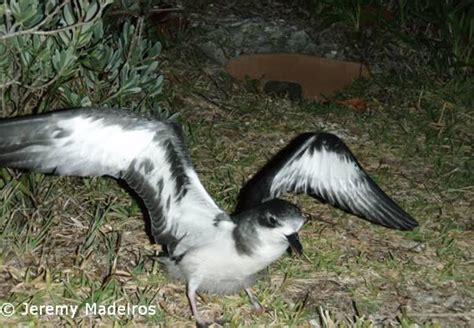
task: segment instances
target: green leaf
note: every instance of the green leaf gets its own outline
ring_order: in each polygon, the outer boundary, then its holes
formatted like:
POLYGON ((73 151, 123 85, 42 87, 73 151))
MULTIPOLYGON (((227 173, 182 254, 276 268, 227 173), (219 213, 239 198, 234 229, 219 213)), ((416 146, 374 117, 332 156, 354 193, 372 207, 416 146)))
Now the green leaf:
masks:
POLYGON ((154 57, 160 54, 161 53, 161 49, 162 47, 160 42, 156 42, 148 51, 148 56, 150 57, 154 57))
POLYGON ((94 25, 93 26, 93 36, 92 43, 94 43, 94 44, 100 41, 104 41, 102 40, 104 33, 103 25, 102 21, 96 21, 94 25))
POLYGON ((70 43, 72 39, 72 34, 74 33, 70 30, 64 30, 66 31, 62 31, 57 34, 61 40, 64 46, 70 43))
POLYGON ((142 91, 143 90, 139 87, 131 87, 133 88, 129 88, 126 90, 130 93, 138 93, 142 91))
POLYGON ((72 25, 76 22, 76 18, 73 11, 72 7, 70 4, 66 4, 63 10, 63 18, 67 26, 72 25))
POLYGON ((85 15, 85 20, 86 22, 92 19, 97 13, 99 9, 99 7, 98 2, 95 1, 91 3, 87 9, 86 16, 85 15))
POLYGON ((129 78, 129 71, 130 71, 128 63, 125 63, 120 71, 120 76, 119 78, 120 86, 125 86, 129 78))
POLYGON ((68 69, 70 65, 72 65, 76 58, 76 57, 73 52, 74 52, 74 48, 69 48, 65 50, 60 52, 57 48, 53 56, 52 60, 53 66, 56 72, 56 73, 61 74, 66 70, 68 69))

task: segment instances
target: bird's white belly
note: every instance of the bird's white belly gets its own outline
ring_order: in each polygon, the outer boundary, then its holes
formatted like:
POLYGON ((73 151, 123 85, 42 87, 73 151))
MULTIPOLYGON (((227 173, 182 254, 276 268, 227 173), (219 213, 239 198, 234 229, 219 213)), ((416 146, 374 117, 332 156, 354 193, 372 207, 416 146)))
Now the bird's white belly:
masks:
POLYGON ((249 287, 252 285, 255 280, 256 274, 246 275, 242 275, 228 274, 228 272, 224 272, 225 268, 223 271, 218 272, 216 271, 202 278, 201 282, 198 289, 207 292, 223 294, 234 293, 249 287))
POLYGON ((266 261, 259 257, 243 255, 236 252, 234 247, 224 248, 220 244, 221 248, 213 246, 206 247, 194 250, 188 253, 178 265, 187 281, 192 279, 199 284, 198 290, 201 290, 213 293, 231 293, 239 291, 250 286, 255 280, 257 274, 273 261, 266 261))

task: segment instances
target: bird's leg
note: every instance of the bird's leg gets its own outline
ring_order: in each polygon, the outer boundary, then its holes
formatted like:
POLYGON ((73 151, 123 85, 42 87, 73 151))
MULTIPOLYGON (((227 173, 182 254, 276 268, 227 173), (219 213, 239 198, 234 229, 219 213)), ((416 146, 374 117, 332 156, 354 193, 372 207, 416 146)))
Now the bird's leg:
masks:
POLYGON ((248 296, 253 308, 256 313, 261 314, 265 312, 265 308, 260 304, 258 300, 252 292, 250 288, 245 288, 245 291, 248 296))
POLYGON ((187 295, 188 301, 190 305, 192 314, 196 321, 196 324, 198 328, 203 328, 208 327, 210 323, 203 320, 199 314, 198 312, 195 298, 196 294, 196 290, 198 286, 189 282, 188 281, 187 288, 187 295))

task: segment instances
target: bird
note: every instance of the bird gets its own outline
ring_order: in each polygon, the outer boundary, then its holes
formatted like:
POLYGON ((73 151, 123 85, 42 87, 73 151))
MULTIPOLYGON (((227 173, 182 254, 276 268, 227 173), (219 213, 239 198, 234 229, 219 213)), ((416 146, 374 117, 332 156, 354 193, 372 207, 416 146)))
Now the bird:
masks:
POLYGON ((377 224, 393 229, 410 230, 418 225, 417 221, 390 199, 365 172, 347 146, 335 135, 325 132, 302 133, 280 151, 245 184, 238 195, 237 207, 229 215, 217 205, 200 181, 185 144, 184 135, 178 124, 155 117, 121 109, 91 107, 54 111, 41 114, 0 119, 0 167, 5 167, 62 176, 105 176, 124 181, 142 200, 150 220, 151 234, 155 243, 163 245, 160 260, 170 276, 185 281, 186 293, 191 312, 198 327, 205 327, 211 324, 198 313, 195 294, 199 291, 223 294, 245 290, 255 310, 262 309, 250 288, 260 272, 290 249, 299 255, 304 251, 298 235, 306 220, 299 207, 278 197, 287 192, 305 193, 345 211, 377 224))

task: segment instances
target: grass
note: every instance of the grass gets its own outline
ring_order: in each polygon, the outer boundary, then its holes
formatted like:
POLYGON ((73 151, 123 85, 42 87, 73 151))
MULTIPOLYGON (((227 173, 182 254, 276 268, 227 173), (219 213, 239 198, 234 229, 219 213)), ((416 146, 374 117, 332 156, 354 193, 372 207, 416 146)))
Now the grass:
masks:
MULTIPOLYGON (((200 76, 195 90, 189 85, 180 111, 193 159, 205 185, 220 205, 228 210, 232 209, 240 184, 295 134, 324 127, 343 136, 363 165, 384 189, 420 221, 421 227, 412 232, 402 233, 379 228, 303 197, 288 196, 303 208, 308 218, 302 236, 307 258, 284 258, 271 266, 255 286, 259 300, 270 310, 260 317, 253 314, 244 294, 228 296, 205 295, 199 306, 205 315, 216 318, 224 316, 230 326, 283 325, 304 327, 316 322, 326 327, 346 325, 363 327, 390 322, 410 328, 414 323, 436 328, 436 321, 462 322, 472 295, 472 232, 471 203, 473 182, 470 167, 471 115, 458 94, 450 91, 460 87, 453 82, 439 82, 412 90, 409 85, 385 84, 383 91, 377 81, 365 81, 342 93, 339 98, 359 96, 368 102, 369 112, 363 115, 335 105, 297 104, 242 92, 223 100, 223 108, 216 108, 200 98, 196 107, 196 93, 207 87, 200 76), (454 308, 447 308, 442 304, 450 297, 457 297, 454 308), (390 101, 380 101, 381 96, 390 97, 390 101)), ((157 313, 151 316, 119 317, 61 317, 41 318, 43 323, 70 325, 144 325, 189 326, 191 322, 182 284, 169 281, 151 257, 159 248, 149 243, 138 207, 114 182, 103 179, 54 178, 3 171, 1 240, 2 300, 17 304, 77 304, 84 309, 86 303, 157 304, 157 313)), ((4 323, 36 323, 39 318, 31 316, 14 316, 4 323)))
MULTIPOLYGON (((306 256, 302 258, 285 257, 270 266, 254 286, 258 299, 269 310, 261 316, 253 313, 245 294, 219 296, 202 294, 198 307, 207 318, 226 318, 230 327, 280 326, 303 327, 365 327, 394 325, 404 327, 467 326, 473 319, 473 225, 472 216, 474 185, 472 147, 474 139, 472 77, 448 79, 424 72, 407 76, 382 75, 368 81, 360 81, 338 95, 334 99, 362 98, 367 104, 368 111, 362 114, 336 104, 332 99, 327 104, 299 103, 252 93, 231 83, 225 74, 205 64, 184 44, 168 52, 163 68, 168 81, 163 107, 170 112, 177 112, 185 133, 194 164, 204 184, 219 205, 229 211, 233 208, 240 186, 273 154, 298 133, 323 129, 337 134, 344 139, 373 178, 399 203, 421 223, 420 227, 411 232, 397 232, 374 226, 303 196, 285 195, 303 209, 308 220, 301 234, 306 256)), ((91 326, 193 326, 182 283, 169 280, 153 257, 160 247, 150 243, 138 205, 113 181, 106 179, 58 178, 3 169, 0 174, 0 303, 9 302, 16 307, 17 313, 11 317, 0 317, 0 325, 91 326), (85 316, 86 305, 90 303, 155 306, 155 314, 128 316, 85 316), (80 310, 77 316, 24 316, 19 313, 25 303, 36 305, 53 304, 77 305, 80 310)))

